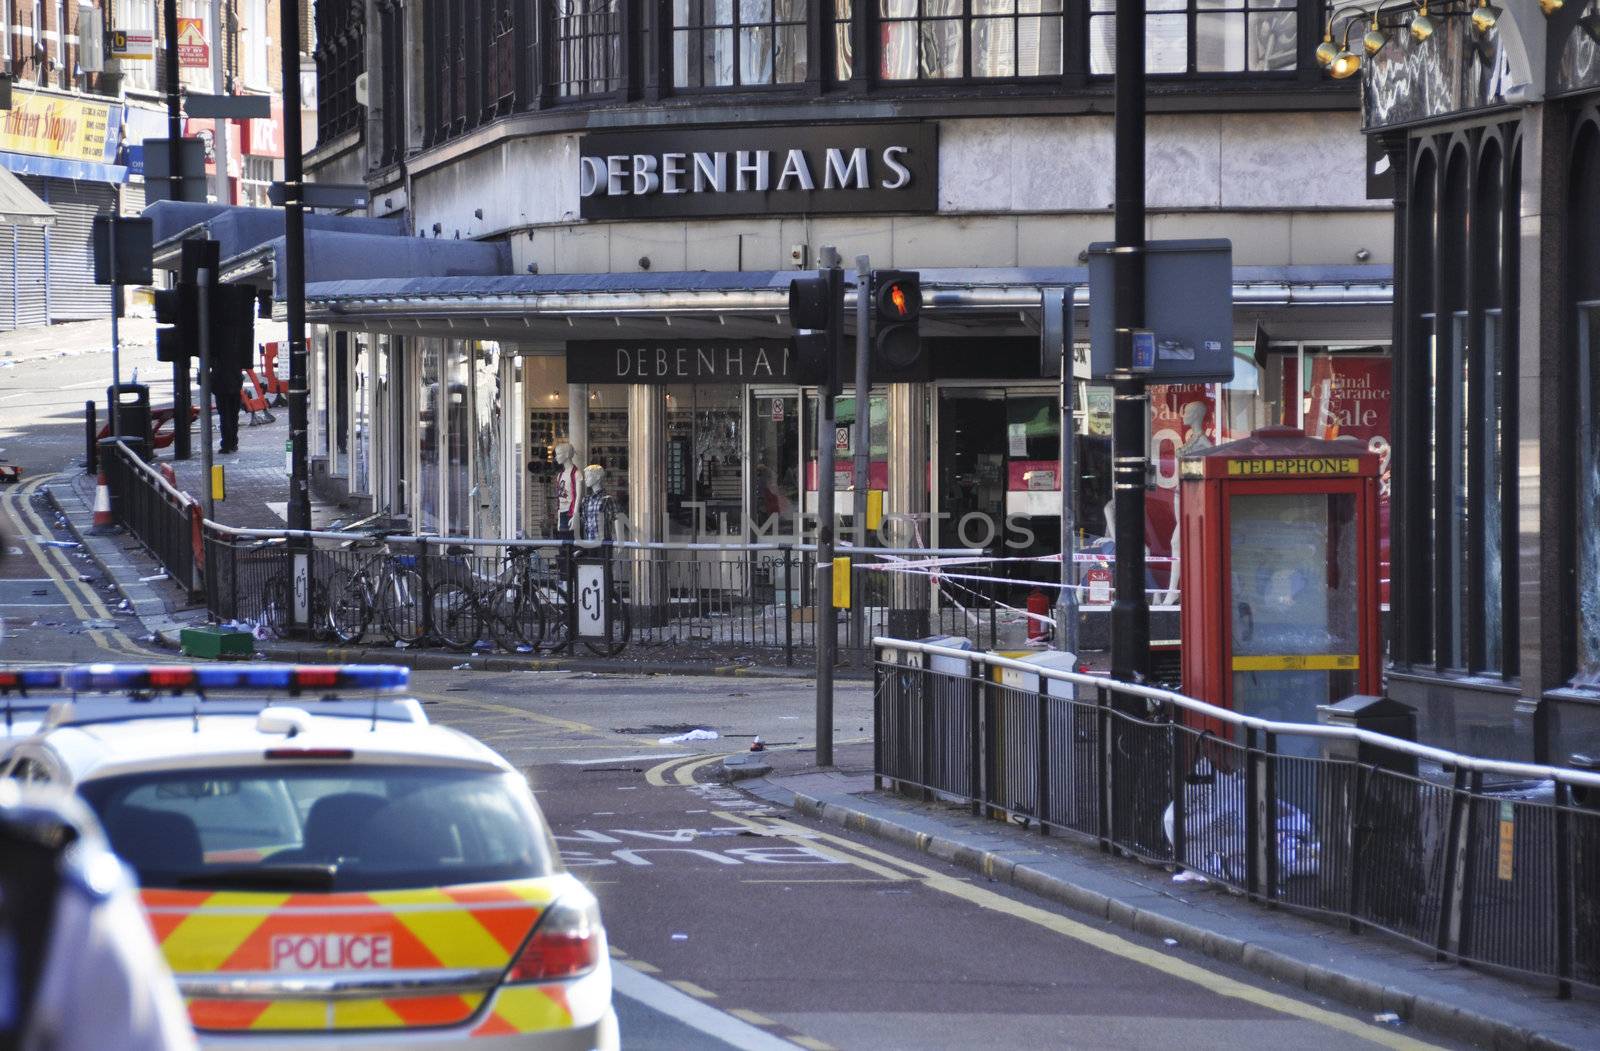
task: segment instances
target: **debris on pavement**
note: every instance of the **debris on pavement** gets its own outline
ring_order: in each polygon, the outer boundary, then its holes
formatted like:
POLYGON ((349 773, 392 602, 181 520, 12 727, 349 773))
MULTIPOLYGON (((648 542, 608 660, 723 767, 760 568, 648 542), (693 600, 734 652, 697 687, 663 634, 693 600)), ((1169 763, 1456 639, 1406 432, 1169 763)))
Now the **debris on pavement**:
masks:
POLYGON ((658 744, 677 744, 692 741, 702 741, 715 740, 719 738, 719 734, 715 731, 707 729, 695 729, 685 733, 658 738, 658 744))

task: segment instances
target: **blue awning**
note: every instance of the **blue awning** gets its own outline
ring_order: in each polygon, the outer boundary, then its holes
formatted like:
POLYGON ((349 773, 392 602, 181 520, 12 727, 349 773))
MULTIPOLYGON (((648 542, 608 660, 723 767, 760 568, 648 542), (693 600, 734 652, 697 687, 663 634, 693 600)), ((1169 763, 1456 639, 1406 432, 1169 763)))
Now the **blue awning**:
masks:
MULTIPOLYGON (((305 268, 307 284, 318 284, 378 281, 385 283, 423 281, 503 281, 510 264, 510 245, 504 242, 433 240, 308 229, 306 236, 305 268)), ((274 297, 281 298, 287 293, 283 284, 287 260, 285 242, 281 237, 271 242, 274 267, 274 297)))
POLYGON ((80 181, 115 183, 125 183, 129 179, 126 166, 101 163, 5 152, 0 152, 0 165, 16 174, 43 176, 80 181))
MULTIPOLYGON (((219 242, 219 254, 223 263, 258 249, 284 234, 285 214, 282 209, 159 201, 148 206, 143 213, 154 221, 155 258, 157 266, 171 266, 176 255, 178 239, 190 237, 212 239, 219 242)), ((406 232, 404 219, 310 213, 303 216, 308 238, 312 232, 377 235, 392 240, 403 237, 406 232)), ((378 249, 376 254, 380 256, 388 249, 378 249)), ((372 252, 375 246, 368 245, 365 251, 372 252)))

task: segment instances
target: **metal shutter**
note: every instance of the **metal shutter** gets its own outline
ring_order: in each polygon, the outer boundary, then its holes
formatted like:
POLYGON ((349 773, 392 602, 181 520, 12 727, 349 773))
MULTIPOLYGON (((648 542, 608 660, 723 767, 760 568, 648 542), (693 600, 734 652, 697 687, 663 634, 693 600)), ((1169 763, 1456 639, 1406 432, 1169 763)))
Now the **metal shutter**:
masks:
POLYGON ((140 216, 146 206, 145 184, 141 182, 130 182, 121 186, 121 209, 120 214, 126 216, 140 216))
POLYGON ((0 329, 7 330, 46 323, 46 287, 44 261, 44 229, 36 227, 0 226, 0 329))
POLYGON ((57 212, 57 221, 48 231, 49 322, 57 322, 106 318, 110 316, 110 289, 93 282, 92 226, 95 215, 111 211, 115 203, 115 187, 107 183, 26 177, 24 181, 57 212))

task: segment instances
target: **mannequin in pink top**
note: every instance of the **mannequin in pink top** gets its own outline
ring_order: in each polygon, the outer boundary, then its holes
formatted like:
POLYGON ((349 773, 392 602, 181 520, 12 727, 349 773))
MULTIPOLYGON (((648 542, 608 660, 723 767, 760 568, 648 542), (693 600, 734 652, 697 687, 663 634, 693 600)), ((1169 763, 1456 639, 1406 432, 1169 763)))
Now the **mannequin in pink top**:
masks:
POLYGON ((574 446, 566 441, 555 446, 554 454, 557 462, 556 525, 556 536, 560 539, 573 539, 577 514, 582 488, 580 472, 576 465, 577 455, 574 446))

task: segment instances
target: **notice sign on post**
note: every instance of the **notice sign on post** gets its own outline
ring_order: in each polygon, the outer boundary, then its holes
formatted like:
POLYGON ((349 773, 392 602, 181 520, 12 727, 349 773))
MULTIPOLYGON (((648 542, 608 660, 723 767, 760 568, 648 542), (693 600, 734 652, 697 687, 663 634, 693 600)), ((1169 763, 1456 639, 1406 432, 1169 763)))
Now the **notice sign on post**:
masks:
POLYGON ((178 18, 177 48, 180 68, 210 68, 209 44, 205 35, 203 18, 178 18))
MULTIPOLYGON (((1158 383, 1227 382, 1233 380, 1233 288, 1231 244, 1227 239, 1148 241, 1145 246, 1145 304, 1143 326, 1131 348, 1144 356, 1131 369, 1158 383)), ((1095 379, 1112 379, 1117 370, 1113 244, 1095 242, 1089 248, 1091 366, 1095 379)))

